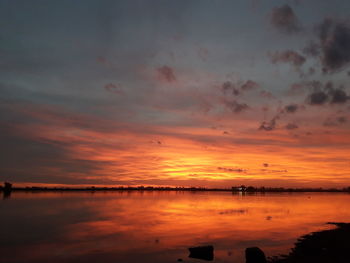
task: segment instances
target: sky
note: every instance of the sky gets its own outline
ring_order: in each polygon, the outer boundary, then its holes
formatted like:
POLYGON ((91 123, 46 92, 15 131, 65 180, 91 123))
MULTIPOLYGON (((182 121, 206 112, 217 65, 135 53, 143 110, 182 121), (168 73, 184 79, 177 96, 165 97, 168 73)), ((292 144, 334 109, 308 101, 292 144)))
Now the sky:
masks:
POLYGON ((103 0, 35 0, 31 1, 0 0, 0 180, 27 185, 146 185, 228 187, 243 184, 256 186, 289 187, 350 187, 350 2, 346 0, 295 0, 291 1, 233 0, 132 0, 115 1, 103 0))

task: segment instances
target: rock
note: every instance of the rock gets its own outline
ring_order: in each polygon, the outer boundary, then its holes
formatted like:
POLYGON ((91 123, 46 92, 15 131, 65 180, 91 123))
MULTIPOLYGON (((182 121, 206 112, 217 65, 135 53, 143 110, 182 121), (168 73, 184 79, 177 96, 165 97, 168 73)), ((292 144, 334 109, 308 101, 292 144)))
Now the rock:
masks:
POLYGON ((257 247, 250 247, 245 250, 246 262, 247 263, 265 263, 267 262, 266 259, 264 252, 259 248, 257 247))
POLYGON ((189 248, 190 253, 189 257, 191 258, 195 258, 204 260, 211 261, 214 259, 214 247, 212 246, 198 246, 200 247, 195 247, 189 248))

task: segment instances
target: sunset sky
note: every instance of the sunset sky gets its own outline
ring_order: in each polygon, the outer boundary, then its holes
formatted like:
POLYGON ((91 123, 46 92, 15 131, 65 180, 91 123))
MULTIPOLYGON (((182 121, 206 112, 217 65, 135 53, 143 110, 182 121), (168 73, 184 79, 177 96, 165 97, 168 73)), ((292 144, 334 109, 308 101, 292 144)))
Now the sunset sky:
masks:
POLYGON ((309 187, 350 187, 350 0, 296 0, 292 1, 270 0, 221 0, 126 0, 122 1, 72 0, 49 1, 45 0, 0 0, 0 180, 26 185, 40 184, 93 185, 151 185, 229 187, 242 184, 258 186, 309 187))

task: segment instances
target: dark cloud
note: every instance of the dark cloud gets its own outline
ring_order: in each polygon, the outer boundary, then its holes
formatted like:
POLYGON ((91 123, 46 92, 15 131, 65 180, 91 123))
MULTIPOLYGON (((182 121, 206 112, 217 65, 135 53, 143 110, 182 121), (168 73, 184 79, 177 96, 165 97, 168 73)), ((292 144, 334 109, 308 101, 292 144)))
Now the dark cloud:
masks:
POLYGON ((232 83, 231 81, 227 81, 222 84, 222 92, 225 94, 231 94, 235 96, 237 96, 239 95, 245 91, 256 89, 260 87, 258 83, 254 81, 250 80, 248 80, 242 83, 232 83))
POLYGON ((301 55, 297 52, 290 50, 285 50, 287 51, 279 52, 269 53, 270 58, 272 63, 288 63, 296 67, 300 67, 301 66, 305 63, 306 59, 305 57, 301 55))
MULTIPOLYGON (((289 104, 283 108, 278 110, 276 115, 269 121, 263 121, 260 125, 258 129, 260 130, 269 131, 276 129, 277 124, 277 120, 281 119, 285 114, 291 113, 295 113, 299 108, 300 107, 302 108, 303 106, 299 106, 296 104, 289 104)), ((290 123, 285 126, 286 129, 295 129, 299 127, 295 124, 292 124, 290 123)))
POLYGON ((17 125, 6 125, 6 127, 2 125, 0 129, 0 142, 2 146, 0 149, 0 174, 5 181, 5 175, 10 181, 60 183, 64 182, 69 184, 84 183, 95 183, 102 184, 109 179, 102 178, 91 181, 87 176, 92 174, 97 175, 103 170, 105 166, 113 165, 113 162, 105 161, 97 161, 89 159, 84 159, 84 157, 74 158, 71 153, 71 147, 75 145, 79 145, 79 142, 63 142, 41 138, 38 138, 33 135, 37 132, 20 131, 17 125), (71 176, 72 172, 74 174, 86 174, 84 178, 76 176, 71 176), (56 175, 51 171, 57 171, 56 175))
POLYGON ((279 115, 276 116, 269 121, 268 122, 264 121, 261 124, 259 128, 259 130, 270 131, 274 130, 276 127, 276 123, 279 118, 279 115))
POLYGON ((349 99, 350 98, 347 94, 343 89, 342 87, 336 88, 334 88, 332 83, 330 82, 329 82, 324 85, 320 87, 319 86, 314 88, 312 92, 308 97, 307 99, 310 105, 322 105, 326 103, 337 104, 342 104, 346 103, 349 99))
POLYGON ((234 100, 233 101, 229 101, 225 100, 224 103, 225 106, 233 112, 235 113, 239 113, 248 109, 250 107, 245 103, 240 103, 234 100))
POLYGON ((349 98, 344 90, 343 90, 339 88, 337 89, 333 89, 329 91, 329 94, 331 98, 331 103, 345 103, 349 98))
POLYGON ((321 105, 325 104, 328 100, 329 99, 327 94, 323 91, 315 91, 309 95, 309 100, 308 98, 309 104, 314 105, 321 105))
POLYGON ((286 106, 284 107, 286 108, 284 108, 287 113, 295 113, 298 109, 298 105, 296 104, 291 104, 286 106))
POLYGON ((285 173, 289 171, 286 170, 273 170, 265 169, 261 169, 262 172, 277 173, 285 173))
POLYGON ((349 21, 342 21, 326 18, 317 28, 317 30, 320 43, 321 56, 321 60, 323 67, 323 71, 332 73, 341 70, 350 63, 350 25, 349 21))
POLYGON ((267 163, 263 163, 264 168, 265 167, 269 167, 269 164, 267 163))
POLYGON ((174 82, 176 81, 176 77, 172 68, 168 66, 164 65, 164 66, 157 68, 157 71, 160 76, 168 82, 174 82))
POLYGON ((227 81, 222 84, 222 92, 225 94, 229 93, 229 92, 234 95, 236 96, 240 94, 240 92, 241 92, 239 87, 236 86, 238 85, 231 83, 233 82, 227 81))
POLYGON ((282 32, 287 33, 295 33, 301 31, 301 27, 297 18, 293 10, 288 4, 282 6, 273 8, 270 19, 271 24, 275 27, 282 32))
MULTIPOLYGON (((277 110, 277 114, 269 121, 263 121, 260 125, 258 129, 260 130, 269 131, 275 130, 277 125, 277 121, 287 114, 294 113, 300 108, 304 108, 304 106, 302 105, 300 106, 296 104, 289 104, 284 107, 277 110)), ((293 129, 298 128, 298 126, 294 124, 288 124, 284 127, 287 129, 293 129)))
POLYGON ((298 127, 298 125, 292 123, 288 123, 285 127, 287 130, 291 130, 299 128, 298 127))
POLYGON ((162 142, 158 140, 152 140, 148 142, 152 144, 162 145, 162 142))
MULTIPOLYGON (((232 83, 231 81, 227 81, 223 83, 221 89, 224 95, 230 95, 237 96, 241 94, 245 91, 257 88, 260 86, 255 82, 251 80, 248 80, 242 83, 232 83)), ((224 98, 223 101, 223 105, 230 110, 235 113, 239 113, 248 109, 249 109, 249 106, 245 103, 241 103, 237 101, 235 100, 237 99, 228 99, 224 98)))
POLYGON ((232 209, 228 210, 225 210, 218 213, 221 214, 237 214, 235 213, 241 214, 245 213, 249 210, 245 209, 232 209))
POLYGON ((229 168, 221 167, 217 167, 218 170, 221 170, 227 172, 232 172, 245 173, 247 170, 240 168, 229 168))

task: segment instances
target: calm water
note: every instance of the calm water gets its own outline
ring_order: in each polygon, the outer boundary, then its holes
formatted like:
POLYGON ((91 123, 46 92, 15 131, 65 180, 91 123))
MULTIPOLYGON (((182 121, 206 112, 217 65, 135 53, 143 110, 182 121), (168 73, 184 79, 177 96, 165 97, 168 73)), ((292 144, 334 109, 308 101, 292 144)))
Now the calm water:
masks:
POLYGON ((83 193, 24 193, 14 192, 9 199, 0 200, 0 262, 24 262, 28 263, 53 262, 125 262, 176 262, 180 257, 185 262, 206 262, 188 258, 188 247, 210 244, 214 246, 215 262, 230 262, 235 263, 244 262, 244 248, 251 246, 259 246, 269 256, 287 252, 299 236, 313 231, 330 228, 324 223, 328 221, 350 222, 350 195, 337 193, 297 194, 234 195, 224 192, 219 193, 203 192, 135 192, 83 193))

